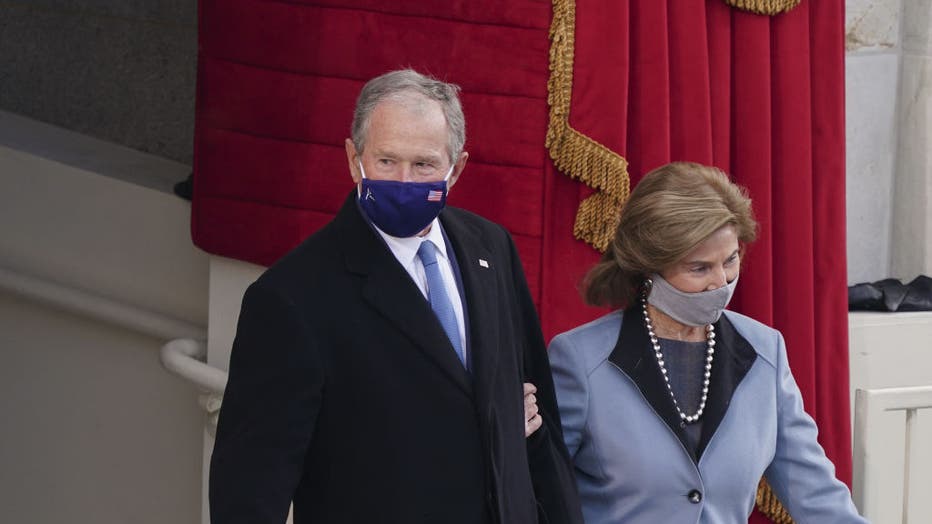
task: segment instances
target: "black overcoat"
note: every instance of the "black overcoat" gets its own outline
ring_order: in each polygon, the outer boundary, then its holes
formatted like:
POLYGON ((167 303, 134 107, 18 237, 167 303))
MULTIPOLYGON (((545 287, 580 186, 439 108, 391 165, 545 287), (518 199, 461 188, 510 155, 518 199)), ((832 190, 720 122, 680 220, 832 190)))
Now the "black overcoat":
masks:
POLYGON ((295 523, 371 523, 504 524, 582 522, 571 467, 564 447, 547 356, 537 317, 512 239, 503 228, 464 210, 447 207, 439 217, 460 268, 472 366, 467 373, 423 295, 378 235, 363 218, 351 194, 334 220, 276 263, 248 288, 243 300, 211 465, 209 492, 211 520, 215 524, 283 522, 293 499, 295 523), (522 384, 534 382, 545 425, 528 440, 524 436, 522 384))

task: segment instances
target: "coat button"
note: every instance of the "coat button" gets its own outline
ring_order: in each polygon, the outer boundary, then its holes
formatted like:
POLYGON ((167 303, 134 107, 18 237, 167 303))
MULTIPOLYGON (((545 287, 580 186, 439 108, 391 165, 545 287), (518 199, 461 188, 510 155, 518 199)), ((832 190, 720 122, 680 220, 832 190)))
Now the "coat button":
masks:
POLYGON ((702 500, 702 493, 698 490, 693 489, 689 492, 687 496, 689 501, 694 504, 699 504, 702 500))

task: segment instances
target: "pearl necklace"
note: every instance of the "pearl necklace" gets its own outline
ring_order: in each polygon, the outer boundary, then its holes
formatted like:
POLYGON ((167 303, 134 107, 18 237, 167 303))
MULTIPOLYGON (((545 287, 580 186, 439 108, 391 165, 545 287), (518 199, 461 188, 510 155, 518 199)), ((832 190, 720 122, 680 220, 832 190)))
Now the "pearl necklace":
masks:
POLYGON ((696 413, 692 415, 685 414, 680 408, 671 386, 658 339, 653 329, 648 310, 646 297, 642 297, 642 307, 645 325, 660 369, 675 408, 681 420, 688 424, 695 422, 703 415, 708 395, 715 342, 714 326, 710 324, 706 326, 707 341, 708 345, 701 399, 696 413))

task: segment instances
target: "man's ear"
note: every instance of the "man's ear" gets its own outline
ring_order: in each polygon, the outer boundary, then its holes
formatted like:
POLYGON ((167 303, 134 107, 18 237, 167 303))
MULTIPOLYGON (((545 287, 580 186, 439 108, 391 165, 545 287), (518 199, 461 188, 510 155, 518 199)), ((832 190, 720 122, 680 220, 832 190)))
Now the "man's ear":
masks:
POLYGON ((359 184, 362 178, 360 170, 359 171, 360 158, 355 146, 351 139, 347 138, 345 141, 345 147, 350 174, 355 184, 359 184))
POLYGON ((455 164, 452 172, 448 181, 448 189, 452 187, 458 179, 465 167, 468 159, 468 153, 464 151, 460 154, 459 158, 455 164))

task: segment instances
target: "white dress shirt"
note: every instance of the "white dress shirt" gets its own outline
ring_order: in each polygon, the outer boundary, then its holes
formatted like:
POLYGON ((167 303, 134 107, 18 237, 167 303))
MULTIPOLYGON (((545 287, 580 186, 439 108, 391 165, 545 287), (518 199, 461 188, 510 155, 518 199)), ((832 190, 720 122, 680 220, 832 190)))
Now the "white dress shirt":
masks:
POLYGON ((454 310, 457 321, 461 347, 466 348, 465 326, 462 302, 442 233, 439 220, 435 218, 431 223, 429 232, 422 237, 415 236, 403 238, 389 235, 373 224, 375 228, 385 241, 395 257, 409 274, 424 296, 428 298, 428 288, 424 266, 417 254, 419 247, 423 241, 430 240, 436 247, 438 265, 445 288, 454 310))

